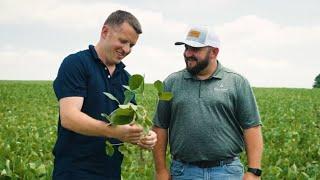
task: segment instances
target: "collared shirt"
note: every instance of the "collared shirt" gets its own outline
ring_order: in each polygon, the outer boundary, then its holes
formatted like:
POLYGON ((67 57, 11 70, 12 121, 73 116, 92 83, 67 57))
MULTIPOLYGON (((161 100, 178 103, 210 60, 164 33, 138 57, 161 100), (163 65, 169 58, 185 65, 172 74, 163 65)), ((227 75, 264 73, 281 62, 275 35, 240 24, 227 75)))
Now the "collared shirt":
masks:
MULTIPOLYGON (((117 65, 112 77, 106 67, 100 60, 93 46, 90 44, 89 49, 72 54, 65 58, 61 65, 56 79, 54 80, 53 87, 58 100, 67 97, 75 96, 84 98, 83 105, 81 111, 89 116, 98 120, 106 121, 101 115, 101 113, 109 114, 119 106, 116 102, 106 97, 102 92, 107 92, 113 94, 120 102, 124 102, 124 89, 123 85, 128 85, 129 73, 124 70, 125 65, 121 62, 117 65)), ((58 127, 58 137, 53 152, 55 159, 55 172, 70 171, 75 171, 79 169, 104 175, 107 177, 120 177, 120 168, 123 156, 117 150, 112 157, 107 157, 105 151, 105 144, 106 138, 102 137, 87 136, 76 133, 61 126, 60 116, 59 118, 58 127)), ((119 143, 119 140, 111 139, 112 143, 119 143)))
POLYGON ((154 125, 161 128, 169 129, 169 136, 170 150, 172 155, 180 159, 188 162, 206 160, 219 160, 237 156, 242 152, 244 147, 243 130, 261 124, 260 118, 254 95, 251 87, 246 79, 240 75, 224 67, 218 61, 218 67, 212 76, 205 80, 200 80, 193 76, 185 69, 170 75, 164 82, 166 90, 173 93, 173 99, 169 102, 160 101, 154 119, 154 125))

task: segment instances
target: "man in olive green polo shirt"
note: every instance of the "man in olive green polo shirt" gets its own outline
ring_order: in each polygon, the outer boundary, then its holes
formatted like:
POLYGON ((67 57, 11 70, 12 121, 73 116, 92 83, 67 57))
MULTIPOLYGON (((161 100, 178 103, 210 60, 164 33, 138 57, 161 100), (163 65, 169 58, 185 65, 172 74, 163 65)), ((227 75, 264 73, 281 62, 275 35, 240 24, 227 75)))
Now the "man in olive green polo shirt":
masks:
POLYGON ((185 45, 184 56, 186 68, 170 75, 164 82, 166 91, 172 91, 174 98, 169 102, 160 101, 154 118, 154 126, 153 130, 157 133, 158 141, 153 151, 156 168, 156 176, 157 180, 172 179, 260 179, 261 171, 261 162, 263 147, 263 143, 261 129, 261 121, 253 92, 247 80, 239 74, 224 67, 217 60, 217 56, 219 52, 220 42, 218 36, 207 28, 203 27, 191 27, 184 42, 176 42, 175 45, 185 45), (239 154, 246 148, 248 164, 248 172, 244 173, 243 167, 239 159, 239 154), (165 156, 168 138, 169 139, 170 151, 172 158, 170 173, 166 166, 165 156))

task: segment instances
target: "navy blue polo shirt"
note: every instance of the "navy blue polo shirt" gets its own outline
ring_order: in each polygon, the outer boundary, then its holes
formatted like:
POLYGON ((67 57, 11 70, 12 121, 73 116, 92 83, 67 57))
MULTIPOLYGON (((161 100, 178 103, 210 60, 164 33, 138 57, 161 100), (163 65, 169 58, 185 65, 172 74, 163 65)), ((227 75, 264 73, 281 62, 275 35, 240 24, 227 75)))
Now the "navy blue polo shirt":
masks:
MULTIPOLYGON (((54 80, 53 87, 58 100, 62 98, 75 96, 84 98, 83 105, 81 111, 93 118, 100 120, 105 120, 100 113, 105 113, 109 114, 118 107, 118 104, 105 96, 102 92, 108 92, 112 94, 122 103, 124 100, 124 90, 123 85, 128 85, 129 73, 124 68, 125 66, 122 62, 116 65, 116 68, 112 76, 110 76, 108 69, 100 60, 94 48, 91 44, 88 49, 67 56, 63 61, 58 72, 57 78, 54 80)), ((105 150, 105 142, 106 138, 102 137, 87 136, 76 133, 61 126, 60 116, 59 118, 58 127, 58 137, 53 152, 55 157, 54 166, 54 174, 58 174, 62 172, 75 172, 79 170, 102 175, 106 177, 114 177, 120 179, 121 170, 121 166, 123 155, 117 150, 112 157, 106 155, 105 150)), ((113 143, 118 143, 121 141, 114 139, 108 139, 113 143)))

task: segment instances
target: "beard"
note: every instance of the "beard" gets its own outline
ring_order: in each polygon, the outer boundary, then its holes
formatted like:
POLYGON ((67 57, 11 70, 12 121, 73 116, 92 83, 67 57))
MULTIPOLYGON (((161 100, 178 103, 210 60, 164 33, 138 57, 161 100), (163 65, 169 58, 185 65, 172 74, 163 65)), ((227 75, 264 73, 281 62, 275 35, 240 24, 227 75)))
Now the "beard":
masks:
POLYGON ((205 58, 199 60, 199 59, 193 56, 189 57, 188 58, 184 55, 186 66, 187 71, 191 74, 194 75, 196 75, 203 70, 209 65, 209 59, 210 51, 208 51, 205 57, 205 58), (197 64, 193 67, 188 66, 188 61, 195 61, 196 63, 197 64))

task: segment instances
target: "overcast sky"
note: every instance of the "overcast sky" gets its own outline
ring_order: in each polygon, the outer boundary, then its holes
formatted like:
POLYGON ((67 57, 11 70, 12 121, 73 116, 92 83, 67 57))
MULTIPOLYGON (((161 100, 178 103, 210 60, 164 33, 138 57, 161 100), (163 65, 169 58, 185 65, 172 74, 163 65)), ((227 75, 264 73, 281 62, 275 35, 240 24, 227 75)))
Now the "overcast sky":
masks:
POLYGON ((102 25, 109 14, 118 9, 130 11, 139 19, 142 25, 143 31, 131 54, 124 59, 128 71, 132 74, 136 73, 145 74, 147 82, 152 82, 157 79, 162 80, 168 75, 185 67, 183 56, 183 46, 173 46, 175 41, 184 39, 188 25, 204 25, 214 29, 220 37, 222 44, 218 59, 225 66, 245 76, 254 87, 286 87, 311 88, 315 78, 320 72, 320 60, 319 56, 320 40, 320 1, 316 0, 267 0, 206 0, 202 1, 186 0, 131 0, 67 0, 0 0, 0 80, 53 80, 56 76, 60 64, 67 55, 87 48, 89 44, 97 44, 102 25))

